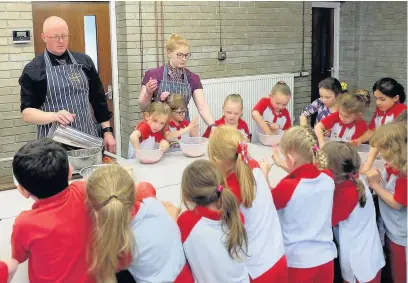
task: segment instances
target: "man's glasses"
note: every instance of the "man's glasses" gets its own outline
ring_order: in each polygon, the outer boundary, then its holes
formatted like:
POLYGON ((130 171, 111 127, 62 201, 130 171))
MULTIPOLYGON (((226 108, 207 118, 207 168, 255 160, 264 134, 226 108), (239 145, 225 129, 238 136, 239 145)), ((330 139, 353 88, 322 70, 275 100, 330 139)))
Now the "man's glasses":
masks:
POLYGON ((68 39, 70 35, 71 34, 65 34, 57 35, 49 36, 45 34, 47 37, 53 41, 58 42, 56 41, 62 40, 64 41, 68 39))
POLYGON ((193 56, 192 55, 191 53, 182 54, 184 53, 178 53, 176 54, 178 59, 184 59, 182 58, 189 59, 193 56))

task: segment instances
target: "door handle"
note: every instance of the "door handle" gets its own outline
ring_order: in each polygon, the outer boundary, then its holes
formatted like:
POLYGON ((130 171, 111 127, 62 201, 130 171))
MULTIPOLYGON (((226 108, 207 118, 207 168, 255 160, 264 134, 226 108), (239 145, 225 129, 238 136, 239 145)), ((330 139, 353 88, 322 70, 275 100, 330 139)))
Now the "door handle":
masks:
POLYGON ((108 90, 105 94, 105 96, 108 96, 108 99, 112 100, 113 98, 113 93, 112 86, 110 85, 108 85, 108 90))

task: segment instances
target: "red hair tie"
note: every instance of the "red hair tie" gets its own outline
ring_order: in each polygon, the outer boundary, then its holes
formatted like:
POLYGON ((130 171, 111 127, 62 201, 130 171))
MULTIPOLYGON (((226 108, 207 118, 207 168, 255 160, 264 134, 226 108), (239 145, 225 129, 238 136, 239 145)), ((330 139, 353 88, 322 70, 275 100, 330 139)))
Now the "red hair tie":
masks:
POLYGON ((320 149, 318 144, 317 143, 315 146, 314 145, 312 149, 314 153, 315 152, 319 150, 320 149))
POLYGON ((248 144, 246 142, 242 141, 243 142, 239 142, 237 146, 237 154, 241 154, 242 159, 247 165, 249 160, 248 155, 248 144))
POLYGON ((355 173, 349 173, 348 176, 351 180, 355 180, 359 178, 359 173, 357 172, 355 173))

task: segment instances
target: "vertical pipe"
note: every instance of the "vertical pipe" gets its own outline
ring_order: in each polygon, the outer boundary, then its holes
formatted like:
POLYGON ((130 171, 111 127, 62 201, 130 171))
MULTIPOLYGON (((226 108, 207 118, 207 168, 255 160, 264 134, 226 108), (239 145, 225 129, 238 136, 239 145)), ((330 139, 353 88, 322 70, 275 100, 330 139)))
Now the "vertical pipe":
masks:
POLYGON ((165 54, 164 31, 164 12, 163 1, 160 1, 160 5, 161 19, 161 41, 162 45, 161 47, 162 57, 163 65, 166 64, 165 59, 165 54))
POLYGON ((154 1, 154 11, 155 29, 155 38, 156 56, 156 64, 158 68, 159 66, 159 55, 158 38, 158 24, 157 3, 158 2, 154 1))

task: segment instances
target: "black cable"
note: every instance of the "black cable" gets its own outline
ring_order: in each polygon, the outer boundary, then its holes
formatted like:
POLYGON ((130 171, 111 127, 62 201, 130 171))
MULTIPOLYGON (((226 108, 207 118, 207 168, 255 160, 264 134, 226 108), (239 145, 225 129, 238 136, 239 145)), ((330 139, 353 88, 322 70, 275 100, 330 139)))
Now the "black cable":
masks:
POLYGON ((219 1, 219 33, 220 47, 220 51, 222 51, 222 30, 221 21, 222 23, 221 18, 221 1, 219 1))
POLYGON ((305 69, 305 3, 306 2, 302 1, 302 67, 301 71, 304 71, 305 69))
POLYGON ((141 66, 141 70, 140 68, 141 74, 141 80, 143 79, 144 73, 143 75, 144 67, 144 62, 143 57, 144 59, 143 48, 143 31, 142 26, 143 28, 142 14, 142 10, 141 1, 138 1, 139 7, 139 32, 140 48, 141 66))

